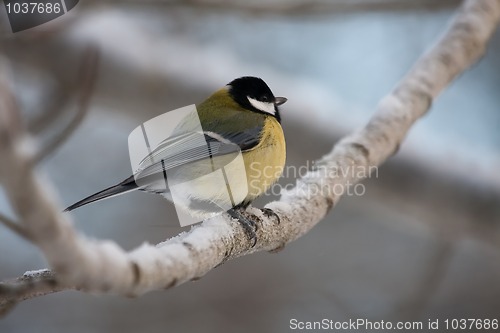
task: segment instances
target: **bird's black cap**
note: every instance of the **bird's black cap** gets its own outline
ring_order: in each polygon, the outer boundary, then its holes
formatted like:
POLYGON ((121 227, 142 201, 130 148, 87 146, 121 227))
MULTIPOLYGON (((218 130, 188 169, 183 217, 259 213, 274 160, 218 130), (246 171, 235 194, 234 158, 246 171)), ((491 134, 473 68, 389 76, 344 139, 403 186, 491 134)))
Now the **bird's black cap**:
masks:
POLYGON ((260 78, 248 76, 235 79, 228 84, 229 88, 229 92, 233 99, 242 107, 256 112, 270 114, 256 107, 250 102, 249 97, 257 101, 265 103, 273 103, 275 112, 272 115, 280 121, 280 116, 278 106, 282 104, 286 101, 286 98, 280 97, 276 98, 267 84, 260 78))

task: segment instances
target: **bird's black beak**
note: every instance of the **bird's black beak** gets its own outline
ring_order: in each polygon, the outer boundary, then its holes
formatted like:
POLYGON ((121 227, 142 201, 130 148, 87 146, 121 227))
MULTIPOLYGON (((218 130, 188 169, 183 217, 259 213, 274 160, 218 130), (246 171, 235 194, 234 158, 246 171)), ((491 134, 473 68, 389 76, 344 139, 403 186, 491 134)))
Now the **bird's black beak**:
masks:
POLYGON ((275 97, 275 102, 273 103, 277 106, 284 104, 287 100, 287 98, 283 97, 275 97))

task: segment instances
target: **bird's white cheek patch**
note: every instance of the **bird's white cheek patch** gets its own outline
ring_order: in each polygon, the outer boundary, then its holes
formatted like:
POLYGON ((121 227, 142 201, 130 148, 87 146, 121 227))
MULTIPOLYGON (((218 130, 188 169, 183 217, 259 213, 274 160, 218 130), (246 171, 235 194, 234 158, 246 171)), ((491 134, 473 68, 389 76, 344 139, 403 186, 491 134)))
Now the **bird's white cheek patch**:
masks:
POLYGON ((257 100, 250 97, 247 97, 252 106, 259 110, 263 112, 270 113, 268 114, 274 115, 275 113, 275 107, 274 103, 268 103, 260 101, 257 100))

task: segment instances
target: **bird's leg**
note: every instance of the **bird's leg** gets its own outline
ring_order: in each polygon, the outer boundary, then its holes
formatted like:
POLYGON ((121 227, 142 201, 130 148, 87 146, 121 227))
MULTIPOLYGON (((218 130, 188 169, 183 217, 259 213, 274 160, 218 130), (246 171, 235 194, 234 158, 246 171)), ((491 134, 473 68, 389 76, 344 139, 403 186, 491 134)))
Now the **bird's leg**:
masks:
POLYGON ((228 210, 227 213, 233 218, 237 219, 243 227, 246 233, 250 240, 254 240, 252 247, 256 246, 257 238, 255 231, 257 228, 256 223, 243 215, 240 210, 239 207, 235 207, 228 210))

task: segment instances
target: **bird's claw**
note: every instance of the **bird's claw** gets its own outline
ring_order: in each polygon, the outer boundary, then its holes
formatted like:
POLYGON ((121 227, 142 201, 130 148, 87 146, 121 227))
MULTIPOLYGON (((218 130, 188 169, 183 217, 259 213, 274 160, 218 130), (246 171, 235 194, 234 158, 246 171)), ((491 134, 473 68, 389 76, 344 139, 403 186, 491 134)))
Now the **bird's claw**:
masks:
POLYGON ((269 218, 272 217, 276 217, 278 224, 280 224, 280 218, 277 213, 272 210, 273 209, 267 208, 262 208, 261 210, 264 215, 269 218))

